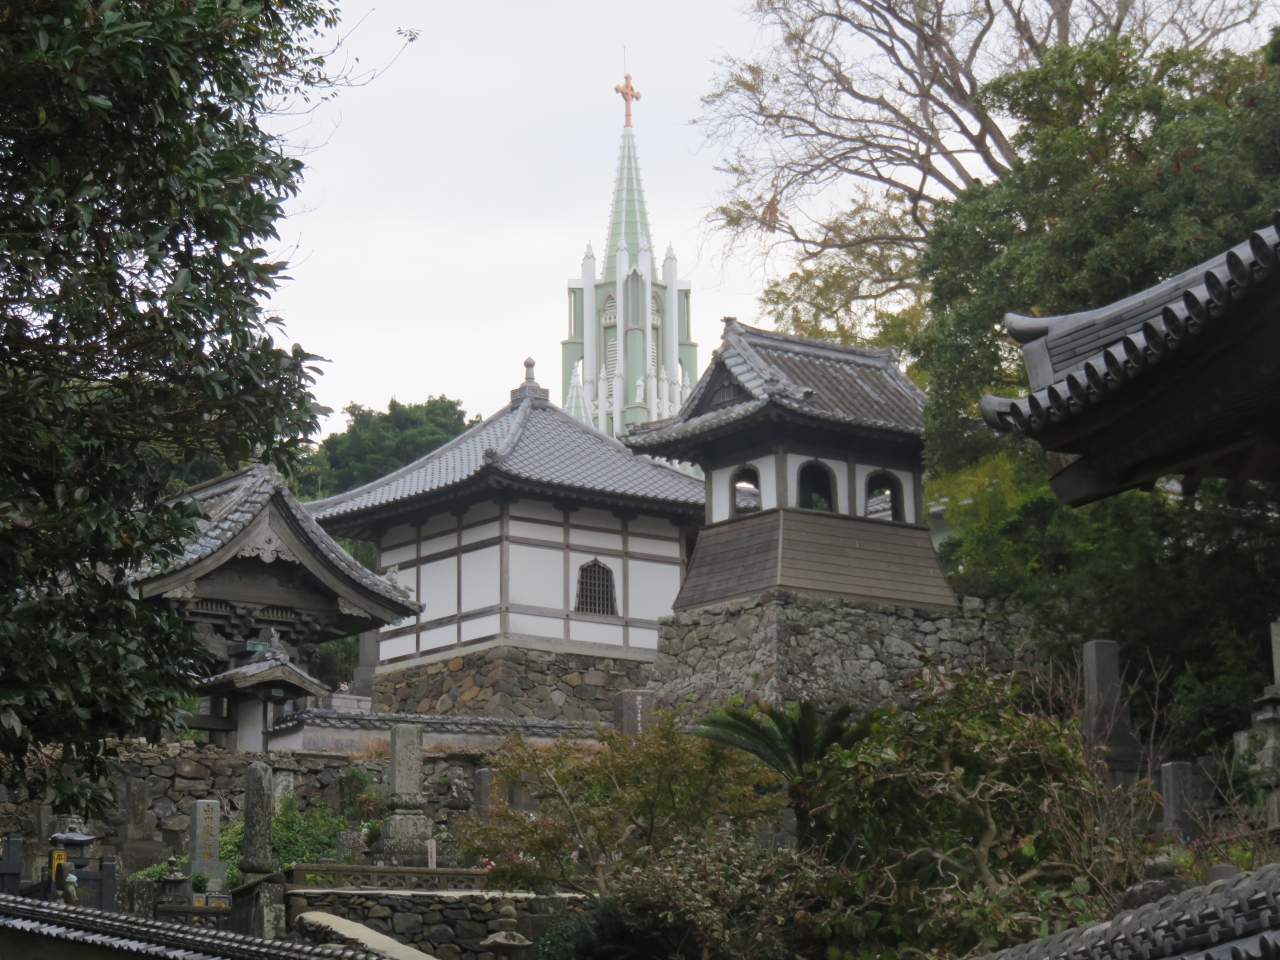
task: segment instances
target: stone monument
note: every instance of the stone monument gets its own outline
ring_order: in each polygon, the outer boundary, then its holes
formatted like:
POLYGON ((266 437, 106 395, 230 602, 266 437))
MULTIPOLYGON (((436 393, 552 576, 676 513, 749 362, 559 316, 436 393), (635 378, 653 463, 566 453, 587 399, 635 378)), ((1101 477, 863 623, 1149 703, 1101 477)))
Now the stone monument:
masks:
POLYGON ((1115 641, 1096 640, 1085 643, 1083 654, 1085 705, 1083 722, 1086 747, 1092 757, 1105 763, 1109 779, 1114 784, 1137 782, 1142 756, 1141 745, 1133 731, 1128 705, 1123 695, 1119 662, 1119 646, 1115 641))
POLYGON ((220 860, 220 827, 221 805, 219 800, 202 799, 196 801, 193 808, 190 829, 189 852, 190 857, 189 868, 190 875, 204 874, 219 890, 226 881, 228 865, 220 860))
POLYGON ((124 807, 125 821, 121 828, 121 865, 126 875, 164 861, 168 854, 165 845, 154 838, 158 820, 150 808, 151 801, 145 781, 139 778, 130 778, 124 782, 124 807))
POLYGON ((417 724, 396 724, 391 731, 390 788, 388 806, 393 812, 382 821, 382 852, 393 863, 403 866, 428 866, 427 843, 432 837, 432 822, 426 812, 427 802, 423 793, 422 732, 417 724))
POLYGON ((248 765, 245 776, 243 855, 239 865, 247 882, 273 873, 275 868, 271 847, 271 836, 273 808, 273 779, 271 767, 261 761, 256 761, 248 765))

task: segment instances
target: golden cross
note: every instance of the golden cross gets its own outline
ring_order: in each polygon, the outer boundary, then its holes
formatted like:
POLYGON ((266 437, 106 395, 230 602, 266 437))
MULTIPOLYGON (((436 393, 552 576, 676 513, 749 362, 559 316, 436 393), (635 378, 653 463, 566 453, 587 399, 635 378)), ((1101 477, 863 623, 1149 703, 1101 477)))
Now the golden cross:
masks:
POLYGON ((625 75, 625 80, 623 85, 615 86, 615 92, 619 93, 623 98, 625 102, 625 126, 630 127, 632 124, 631 106, 633 101, 641 99, 641 95, 633 86, 631 80, 631 76, 629 73, 625 75))

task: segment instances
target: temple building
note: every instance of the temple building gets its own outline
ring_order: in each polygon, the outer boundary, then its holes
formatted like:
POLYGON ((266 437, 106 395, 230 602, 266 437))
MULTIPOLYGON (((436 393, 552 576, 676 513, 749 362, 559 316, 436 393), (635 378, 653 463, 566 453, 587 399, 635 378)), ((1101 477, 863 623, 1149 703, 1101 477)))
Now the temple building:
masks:
POLYGON ((1164 476, 1181 476, 1183 492, 1192 493, 1205 478, 1224 478, 1238 485, 1250 480, 1280 483, 1280 445, 1273 427, 1280 414, 1280 268, 1280 233, 1273 224, 1251 234, 1245 241, 1199 265, 1118 302, 1094 310, 1054 317, 1005 316, 1006 330, 1021 346, 1031 390, 1019 398, 984 396, 981 405, 985 420, 996 430, 1022 433, 1069 461, 1050 481, 1060 501, 1077 506, 1134 488, 1149 489, 1164 476))
POLYGON ((383 627, 377 638, 376 669, 383 672, 495 646, 594 653, 602 656, 651 658, 658 641, 658 618, 670 613, 682 579, 689 543, 702 519, 703 484, 698 478, 648 457, 632 453, 618 441, 556 407, 534 379, 532 359, 527 361, 525 382, 511 392, 511 403, 452 441, 386 477, 343 494, 306 505, 314 517, 332 534, 377 542, 381 568, 423 606, 420 614, 383 627))
POLYGON ((592 245, 588 244, 579 278, 569 280, 569 331, 562 345, 562 376, 565 411, 609 436, 622 437, 629 424, 644 423, 676 414, 697 375, 697 346, 691 338, 689 282, 679 278, 676 255, 669 245, 659 269, 649 226, 631 117, 632 102, 641 98, 627 74, 624 84, 615 88, 625 101, 625 119, 609 224, 599 266, 592 245))

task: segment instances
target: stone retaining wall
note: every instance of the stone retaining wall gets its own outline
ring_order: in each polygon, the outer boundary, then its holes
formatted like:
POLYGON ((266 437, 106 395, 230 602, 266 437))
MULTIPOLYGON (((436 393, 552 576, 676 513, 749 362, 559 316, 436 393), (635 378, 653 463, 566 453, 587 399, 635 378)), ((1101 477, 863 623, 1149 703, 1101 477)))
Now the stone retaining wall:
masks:
POLYGON ((826 711, 847 703, 867 711, 888 701, 907 703, 898 682, 918 670, 925 655, 1006 669, 1031 657, 1036 631, 1031 617, 1006 601, 965 598, 959 610, 949 613, 809 596, 778 590, 752 598, 730 601, 676 614, 662 621, 658 652, 649 686, 666 705, 686 705, 697 713, 736 697, 751 703, 761 700, 780 703, 805 697, 826 711))
POLYGON ((373 687, 373 710, 387 712, 600 721, 612 720, 611 695, 619 690, 643 688, 649 676, 651 652, 644 652, 644 659, 608 658, 505 646, 500 646, 377 675, 373 687))
POLYGON ((490 892, 292 890, 289 895, 288 916, 295 938, 307 942, 312 935, 305 927, 294 927, 294 918, 309 911, 324 912, 355 921, 443 960, 493 960, 494 954, 480 951, 480 942, 496 931, 500 908, 512 904, 517 912, 517 931, 535 943, 570 912, 580 911, 580 896, 543 896, 490 892))

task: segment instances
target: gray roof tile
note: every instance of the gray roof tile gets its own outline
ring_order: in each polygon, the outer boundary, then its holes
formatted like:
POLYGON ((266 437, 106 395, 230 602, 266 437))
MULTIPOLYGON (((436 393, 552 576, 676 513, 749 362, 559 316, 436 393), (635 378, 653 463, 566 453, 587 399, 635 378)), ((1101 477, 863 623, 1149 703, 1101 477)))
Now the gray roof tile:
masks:
POLYGON ((749 416, 772 403, 795 412, 828 421, 920 436, 923 432, 924 395, 900 369, 895 350, 859 348, 761 330, 726 319, 723 341, 690 397, 674 417, 633 427, 625 441, 631 448, 642 449, 697 434, 749 416), (704 398, 719 366, 724 367, 750 396, 741 403, 701 414, 704 398))
POLYGON ((518 480, 680 506, 701 507, 704 496, 704 482, 691 474, 630 451, 619 442, 581 422, 535 394, 517 396, 512 403, 454 440, 390 475, 346 493, 305 505, 321 521, 345 517, 447 489, 476 477, 486 468, 518 480))

